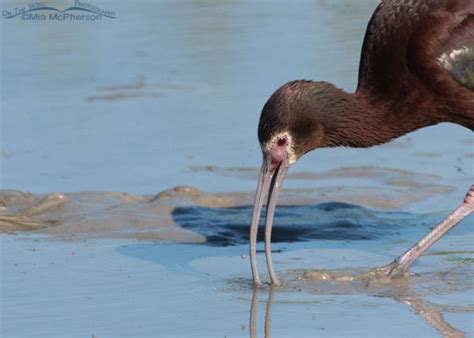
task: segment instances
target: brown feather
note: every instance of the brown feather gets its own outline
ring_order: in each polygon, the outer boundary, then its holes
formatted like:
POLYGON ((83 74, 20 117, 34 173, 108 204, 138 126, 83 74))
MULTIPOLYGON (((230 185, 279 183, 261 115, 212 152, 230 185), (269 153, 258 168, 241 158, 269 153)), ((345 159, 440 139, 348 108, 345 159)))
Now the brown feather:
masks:
POLYGON ((368 25, 363 44, 360 63, 358 88, 354 94, 347 93, 326 82, 292 81, 279 88, 266 103, 261 114, 258 133, 262 147, 280 132, 289 132, 294 140, 293 147, 298 158, 308 151, 320 147, 346 146, 355 147, 368 147, 386 142, 420 128, 443 122, 453 122, 474 130, 474 92, 460 83, 439 61, 440 55, 474 42, 474 1, 470 0, 391 0, 382 2, 375 11, 368 25))

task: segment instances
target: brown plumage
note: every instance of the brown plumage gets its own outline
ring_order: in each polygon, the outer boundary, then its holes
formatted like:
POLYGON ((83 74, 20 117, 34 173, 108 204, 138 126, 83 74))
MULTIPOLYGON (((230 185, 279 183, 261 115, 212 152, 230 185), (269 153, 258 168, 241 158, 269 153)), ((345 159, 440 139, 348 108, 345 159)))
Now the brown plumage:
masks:
MULTIPOLYGON (((417 129, 445 122, 452 122, 474 130, 474 0, 388 0, 382 2, 376 9, 368 25, 362 48, 357 89, 355 93, 348 93, 327 82, 317 82, 302 80, 288 82, 278 89, 267 101, 262 111, 258 128, 258 135, 263 155, 263 162, 257 190, 250 232, 250 253, 254 283, 260 285, 255 255, 258 223, 265 193, 269 191, 266 221, 265 250, 271 282, 278 283, 271 260, 270 240, 274 212, 279 189, 289 166, 306 153, 316 148, 341 146, 356 147, 367 147, 384 143, 417 129)), ((385 275, 391 275, 395 271, 408 269, 415 259, 445 233, 474 210, 474 185, 459 208, 429 234, 391 264, 379 270, 385 275)))
POLYGON ((438 60, 441 56, 466 47, 472 51, 471 68, 466 70, 474 74, 474 1, 439 1, 435 0, 421 1, 383 1, 375 11, 368 25, 362 49, 357 90, 354 94, 347 93, 326 82, 298 81, 289 82, 277 90, 264 106, 260 119, 258 136, 261 144, 267 144, 274 135, 283 130, 288 130, 295 139, 294 146, 297 158, 315 148, 337 146, 366 147, 386 142, 420 128, 444 122, 453 122, 474 130, 474 92, 457 81, 452 75, 438 60))

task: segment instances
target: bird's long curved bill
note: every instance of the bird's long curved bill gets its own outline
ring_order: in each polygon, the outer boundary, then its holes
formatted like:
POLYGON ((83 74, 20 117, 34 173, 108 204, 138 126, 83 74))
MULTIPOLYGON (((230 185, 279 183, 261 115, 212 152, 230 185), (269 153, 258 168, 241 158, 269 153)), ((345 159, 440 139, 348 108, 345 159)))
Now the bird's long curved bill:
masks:
POLYGON ((287 171, 287 168, 283 165, 275 165, 270 162, 269 158, 264 157, 259 177, 253 210, 252 220, 250 228, 250 253, 251 267, 254 285, 259 286, 262 284, 258 273, 256 257, 256 249, 257 235, 260 216, 265 196, 268 191, 268 197, 265 227, 265 252, 270 279, 272 284, 280 284, 274 272, 271 255, 271 234, 273 221, 273 217, 281 185, 287 171))

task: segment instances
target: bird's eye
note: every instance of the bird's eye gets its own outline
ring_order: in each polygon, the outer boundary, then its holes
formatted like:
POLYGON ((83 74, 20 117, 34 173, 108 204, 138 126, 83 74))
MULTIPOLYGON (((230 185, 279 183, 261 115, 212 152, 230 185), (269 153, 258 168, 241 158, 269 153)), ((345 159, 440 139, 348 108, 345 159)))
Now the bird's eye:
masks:
POLYGON ((281 147, 286 145, 287 143, 287 139, 285 138, 279 138, 277 142, 277 145, 281 147))

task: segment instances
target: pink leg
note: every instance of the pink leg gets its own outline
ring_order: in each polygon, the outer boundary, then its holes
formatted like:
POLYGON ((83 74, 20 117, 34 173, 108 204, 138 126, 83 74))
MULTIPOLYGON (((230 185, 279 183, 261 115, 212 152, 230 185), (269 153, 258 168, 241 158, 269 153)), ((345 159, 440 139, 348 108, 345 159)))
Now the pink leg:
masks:
POLYGON ((439 224, 429 233, 408 250, 390 264, 379 269, 382 274, 391 276, 401 272, 407 271, 416 259, 421 255, 446 233, 450 230, 457 224, 469 215, 474 211, 474 185, 471 186, 466 195, 462 204, 443 221, 439 224))

